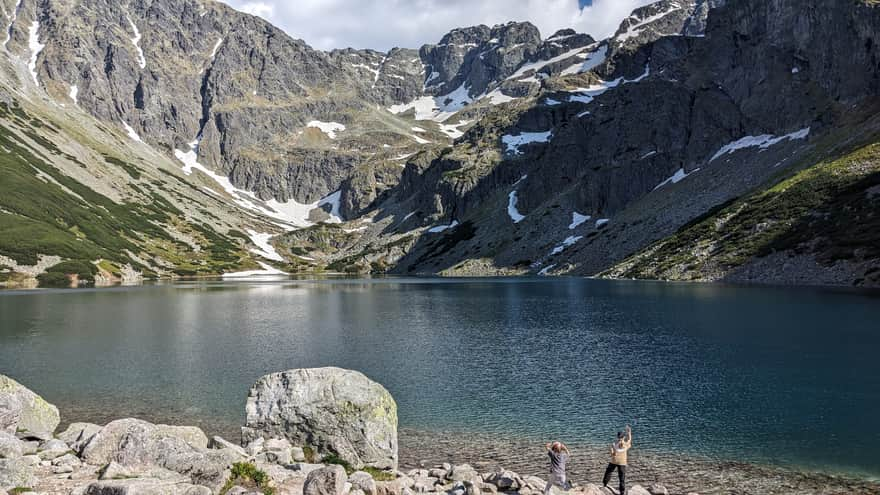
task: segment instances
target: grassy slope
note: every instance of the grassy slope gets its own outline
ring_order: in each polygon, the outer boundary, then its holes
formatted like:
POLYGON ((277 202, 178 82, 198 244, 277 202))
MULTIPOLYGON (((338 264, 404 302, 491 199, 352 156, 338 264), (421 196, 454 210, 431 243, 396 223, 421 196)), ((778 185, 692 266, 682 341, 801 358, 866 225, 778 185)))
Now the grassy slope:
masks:
MULTIPOLYGON (((50 164, 49 154, 62 154, 46 137, 57 131, 17 107, 0 104, 0 162, 0 253, 24 265, 36 265, 39 255, 54 255, 79 262, 58 267, 75 267, 68 273, 78 273, 81 277, 95 271, 81 269, 99 260, 109 261, 105 268, 129 264, 148 275, 156 275, 150 267, 144 266, 127 253, 136 253, 139 257, 170 266, 170 271, 179 275, 217 273, 239 267, 245 255, 237 243, 206 226, 190 225, 182 221, 183 213, 151 190, 146 192, 154 201, 135 201, 119 204, 65 175, 50 164), (171 237, 162 226, 171 224, 194 238, 204 248, 197 250, 171 237), (31 149, 18 139, 12 128, 22 129, 43 150, 31 149)), ((107 162, 120 167, 133 179, 141 175, 135 166, 110 156, 107 162)), ((148 189, 154 185, 145 184, 140 189, 148 189)))
MULTIPOLYGON (((602 275, 614 277, 683 280, 718 280, 749 261, 778 252, 811 255, 821 265, 829 268, 839 260, 846 260, 865 267, 864 276, 870 278, 879 274, 880 256, 880 143, 872 143, 847 152, 840 156, 823 160, 748 196, 717 208, 683 227, 675 234, 629 258, 602 275)), ((852 282, 859 284, 866 282, 861 277, 852 282)))

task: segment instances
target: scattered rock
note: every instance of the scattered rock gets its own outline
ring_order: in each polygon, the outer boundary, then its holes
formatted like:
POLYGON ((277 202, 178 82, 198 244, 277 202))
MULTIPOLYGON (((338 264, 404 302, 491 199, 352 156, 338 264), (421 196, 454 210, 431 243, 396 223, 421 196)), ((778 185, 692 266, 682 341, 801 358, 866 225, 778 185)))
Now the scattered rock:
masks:
POLYGON ((51 460, 64 455, 71 451, 70 447, 64 442, 58 439, 50 439, 39 446, 38 456, 44 460, 51 460))
POLYGON ((36 441, 22 441, 23 455, 33 455, 37 454, 39 448, 40 442, 36 441))
POLYGON ((343 495, 347 481, 347 476, 343 467, 338 465, 329 465, 313 471, 307 477, 303 489, 303 495, 343 495))
POLYGON ((12 434, 4 430, 0 430, 0 458, 16 458, 24 455, 24 443, 12 434))
POLYGON ((606 495, 604 491, 597 485, 593 484, 587 484, 582 487, 582 495, 606 495))
POLYGON ((352 485, 354 489, 358 489, 364 492, 365 495, 376 495, 376 482, 370 474, 362 471, 358 471, 353 473, 349 476, 348 480, 352 485))
POLYGON ((57 435, 58 439, 68 444, 74 451, 79 451, 84 444, 88 442, 97 432, 101 430, 102 426, 96 424, 79 422, 72 423, 62 432, 57 435))
POLYGON ((208 447, 211 449, 227 449, 234 452, 238 453, 242 457, 248 457, 248 453, 242 447, 231 442, 226 440, 219 436, 215 436, 211 438, 208 447))
POLYGON ((265 441, 262 437, 258 437, 249 442, 245 448, 246 452, 251 456, 255 456, 263 451, 265 441))
POLYGON ((278 464, 283 465, 289 464, 293 461, 291 453, 291 445, 289 441, 285 439, 274 438, 266 441, 264 445, 264 451, 267 461, 278 464))
POLYGON ((448 476, 449 479, 453 481, 469 481, 478 478, 482 479, 474 468, 468 464, 454 466, 448 476))
POLYGON ((667 488, 663 485, 657 484, 653 484, 648 487, 648 491, 653 495, 669 495, 667 488))
POLYGON ((0 488, 7 489, 12 489, 16 487, 27 487, 32 486, 36 483, 35 472, 35 465, 28 461, 26 457, 20 457, 13 459, 0 459, 0 488))
POLYGON ((145 421, 133 419, 124 419, 111 422, 101 429, 82 450, 81 458, 84 462, 94 465, 103 465, 113 461, 125 467, 158 467, 189 476, 193 483, 219 488, 228 478, 228 465, 240 459, 236 453, 228 449, 212 450, 206 449, 207 441, 202 442, 201 438, 205 434, 197 435, 194 428, 170 427, 162 425, 154 425, 145 421))
POLYGON ((250 391, 246 405, 247 419, 241 434, 247 443, 258 438, 282 437, 297 445, 314 444, 319 454, 334 454, 357 469, 367 466, 383 469, 396 469, 398 458, 397 431, 397 408, 394 399, 385 388, 358 372, 336 368, 319 368, 315 369, 300 369, 267 375, 259 379, 250 391))
POLYGON ((635 485, 628 489, 627 488, 627 493, 630 495, 652 495, 649 491, 640 485, 635 485))
POLYGON ((93 482, 86 487, 81 495, 212 495, 212 490, 206 487, 190 484, 183 481, 175 480, 135 479, 126 479, 122 480, 110 480, 93 482))
POLYGON ((449 469, 442 467, 434 468, 429 471, 429 476, 434 477, 440 479, 446 479, 449 469))
POLYGON ((294 462, 305 462, 306 460, 304 451, 301 447, 291 447, 291 456, 294 462))
POLYGON ((4 375, 0 375, 0 429, 14 434, 18 432, 41 434, 48 433, 50 438, 60 422, 60 416, 57 408, 47 402, 38 395, 14 380, 4 375))

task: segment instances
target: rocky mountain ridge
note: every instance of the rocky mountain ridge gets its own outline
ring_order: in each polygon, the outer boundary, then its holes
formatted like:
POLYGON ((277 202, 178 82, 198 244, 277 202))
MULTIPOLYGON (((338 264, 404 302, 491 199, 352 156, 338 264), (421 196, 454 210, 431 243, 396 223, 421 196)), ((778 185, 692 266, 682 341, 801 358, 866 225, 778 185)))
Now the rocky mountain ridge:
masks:
MULTIPOLYGON (((152 198, 159 210, 180 209, 172 218, 156 218, 164 233, 146 234, 113 263, 115 273, 206 274, 263 266, 263 272, 315 270, 455 274, 622 274, 614 265, 722 207, 816 164, 873 142, 875 125, 869 109, 877 87, 876 49, 872 38, 878 13, 872 2, 835 3, 830 0, 764 3, 753 0, 663 0, 636 10, 607 41, 564 29, 545 39, 528 23, 460 28, 419 49, 317 51, 261 20, 208 0, 105 1, 101 0, 4 0, 0 5, 9 23, 2 83, 9 116, 21 110, 28 117, 8 118, 18 136, 30 132, 52 144, 59 139, 27 120, 32 116, 88 123, 85 130, 61 127, 71 146, 107 142, 106 134, 129 138, 114 154, 141 156, 173 174, 184 194, 170 192, 161 175, 146 181, 157 190, 148 192, 123 169, 109 196, 152 198), (206 253, 212 240, 188 232, 194 221, 224 246, 223 265, 204 258, 199 269, 180 268, 182 252, 206 253), (168 236, 175 255, 145 246, 153 235, 168 236), (832 135, 846 135, 846 143, 832 142, 832 135)), ((17 259, 12 247, 0 250, 5 274, 38 271, 38 254, 95 263, 106 257, 44 247, 17 259)), ((847 236, 859 244, 848 251, 860 261, 822 282, 876 284, 876 257, 861 247, 865 236, 847 236)), ((30 148, 67 176, 89 172, 87 188, 105 180, 90 161, 60 163, 39 138, 30 148)), ((724 278, 732 266, 696 276, 686 266, 674 271, 696 279, 724 278)), ((46 219, 76 239, 76 220, 46 219)), ((748 262, 766 251, 748 248, 735 262, 748 262)), ((671 272, 628 271, 628 275, 668 278, 671 272)), ((3 210, 28 217, 27 208, 6 202, 3 210)), ((871 223, 875 209, 869 195, 865 221, 871 223)), ((797 223, 798 218, 773 219, 778 226, 797 223)), ((866 168, 852 180, 874 173, 866 168)), ((61 152, 78 157, 81 149, 61 152)))

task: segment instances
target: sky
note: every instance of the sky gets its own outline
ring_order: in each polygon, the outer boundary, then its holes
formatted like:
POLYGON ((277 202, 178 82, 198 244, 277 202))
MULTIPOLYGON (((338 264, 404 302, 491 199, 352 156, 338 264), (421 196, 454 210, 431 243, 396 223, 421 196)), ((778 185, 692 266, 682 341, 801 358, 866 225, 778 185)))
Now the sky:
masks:
POLYGON ((635 8, 652 2, 652 0, 294 0, 223 0, 234 8, 264 18, 296 38, 303 39, 313 47, 326 50, 349 47, 375 49, 385 51, 395 46, 417 48, 424 44, 438 42, 443 35, 454 28, 482 24, 491 25, 514 21, 530 21, 538 27, 545 39, 558 29, 569 28, 588 33, 600 40, 614 33, 621 20, 635 8))

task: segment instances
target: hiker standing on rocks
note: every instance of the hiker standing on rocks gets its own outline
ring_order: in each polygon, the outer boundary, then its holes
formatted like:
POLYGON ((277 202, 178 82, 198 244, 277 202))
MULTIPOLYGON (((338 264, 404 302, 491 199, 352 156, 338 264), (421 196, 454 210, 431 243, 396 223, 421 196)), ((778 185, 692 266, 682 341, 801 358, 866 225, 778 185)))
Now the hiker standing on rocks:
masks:
POLYGON ((566 479, 566 464, 570 454, 568 448, 562 442, 556 441, 551 443, 547 443, 546 446, 550 460, 550 474, 544 490, 544 495, 549 495, 553 486, 557 486, 564 490, 568 490, 569 486, 566 479))
POLYGON ((611 461, 606 469, 603 480, 603 486, 607 488, 613 472, 617 468, 619 481, 619 495, 625 495, 625 485, 627 461, 627 452, 632 446, 632 432, 631 427, 627 424, 625 432, 618 432, 616 442, 612 443, 610 451, 611 455, 611 461))

